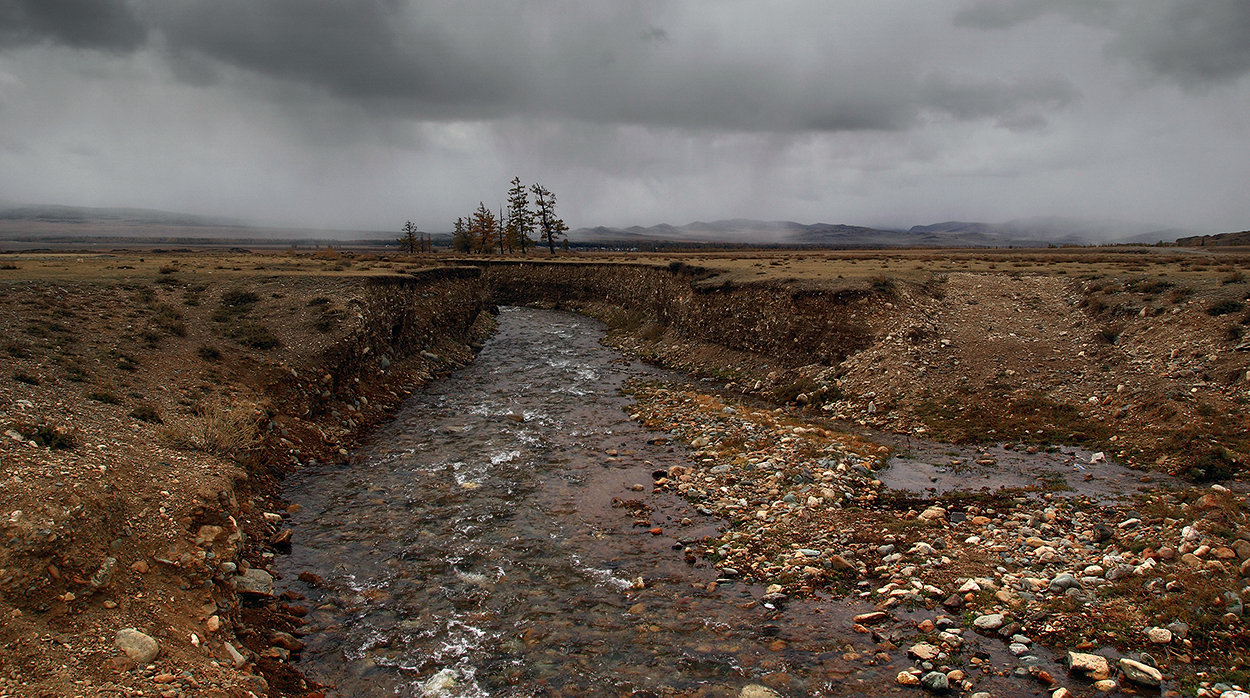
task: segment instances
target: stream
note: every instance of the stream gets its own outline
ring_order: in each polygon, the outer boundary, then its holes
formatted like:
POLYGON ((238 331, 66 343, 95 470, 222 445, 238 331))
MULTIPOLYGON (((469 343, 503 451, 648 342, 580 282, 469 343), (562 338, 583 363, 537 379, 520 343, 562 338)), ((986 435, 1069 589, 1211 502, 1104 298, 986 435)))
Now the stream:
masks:
MULTIPOLYGON (((311 610, 300 668, 339 696, 738 696, 745 685, 766 684, 782 695, 920 694, 894 683, 897 672, 911 667, 903 635, 851 633, 851 616, 874 609, 856 598, 799 600, 778 608, 761 603, 763 588, 722 579, 703 562, 688 565, 681 549, 717 531, 718 522, 674 495, 650 492, 652 473, 686 461, 687 452, 631 421, 621 387, 630 378, 681 379, 600 346, 603 326, 581 315, 524 308, 503 308, 496 333, 473 364, 424 387, 346 463, 310 466, 288 479, 286 497, 304 508, 293 517, 297 545, 277 562, 283 588, 304 595, 311 610), (632 499, 651 505, 645 526, 620 501, 632 499), (312 586, 296 579, 305 570, 324 578, 325 585, 312 586)), ((989 674, 977 686, 1000 695, 1034 695, 1037 686, 989 674)), ((967 637, 999 667, 1013 665, 1001 642, 967 637)), ((1052 672, 1061 672, 1048 654, 1042 659, 1052 672)), ((936 614, 919 608, 917 618, 936 614)))

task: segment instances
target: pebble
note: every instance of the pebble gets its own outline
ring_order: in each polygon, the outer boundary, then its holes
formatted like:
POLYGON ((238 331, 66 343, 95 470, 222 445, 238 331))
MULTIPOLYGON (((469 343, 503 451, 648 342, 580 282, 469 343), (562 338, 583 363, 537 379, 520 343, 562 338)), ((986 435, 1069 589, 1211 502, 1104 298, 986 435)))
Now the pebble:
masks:
POLYGON ((1088 678, 1095 680, 1108 679, 1111 674, 1110 665, 1108 659, 1100 655, 1068 651, 1067 662, 1070 671, 1083 674, 1088 678))
POLYGON ((948 678, 945 673, 938 671, 931 671, 921 677, 920 682, 923 687, 935 693, 944 693, 948 691, 950 687, 948 678))
POLYGON ((980 630, 987 631, 992 631, 997 630, 1003 626, 1005 622, 1003 614, 994 613, 996 614, 988 614, 977 617, 973 622, 974 627, 980 630))
POLYGON ((1160 686, 1162 682, 1162 674, 1159 669, 1137 661, 1122 657, 1119 661, 1119 667, 1128 679, 1134 683, 1145 686, 1160 686))
POLYGON ((258 568, 249 568, 243 574, 232 577, 231 582, 238 592, 266 596, 271 596, 273 592, 273 576, 267 572, 258 568))
POLYGON ((896 679, 896 683, 900 685, 909 686, 917 686, 921 684, 921 678, 908 671, 898 672, 896 679))
POLYGON ((160 648, 156 640, 144 633, 132 628, 125 628, 116 632, 115 645, 121 650, 133 661, 138 664, 145 665, 151 662, 159 654, 160 648))
POLYGON ((925 661, 930 660, 938 656, 941 651, 938 647, 928 643, 918 643, 909 648, 908 653, 912 656, 925 661))
POLYGON ((739 698, 781 698, 781 696, 774 690, 765 686, 757 684, 750 684, 743 687, 739 693, 739 698))
POLYGON ((1173 638, 1172 632, 1166 628, 1152 627, 1146 630, 1146 634, 1149 641, 1153 644, 1167 644, 1171 642, 1173 638))

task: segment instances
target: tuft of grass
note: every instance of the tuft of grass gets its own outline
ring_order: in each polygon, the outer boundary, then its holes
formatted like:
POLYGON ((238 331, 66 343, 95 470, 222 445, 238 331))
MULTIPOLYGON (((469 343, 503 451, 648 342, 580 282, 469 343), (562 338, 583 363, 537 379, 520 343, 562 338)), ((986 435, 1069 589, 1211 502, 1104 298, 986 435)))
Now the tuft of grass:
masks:
POLYGON ((156 316, 154 320, 155 325, 165 332, 171 335, 181 337, 185 337, 187 333, 187 327, 182 313, 173 307, 165 304, 162 304, 156 307, 156 316))
POLYGON ((244 322, 232 326, 225 329, 222 334, 228 338, 248 347, 261 350, 267 350, 275 348, 281 345, 281 341, 275 336, 267 326, 254 322, 244 322))
POLYGON ((1207 311, 1209 315, 1216 317, 1241 311, 1245 307, 1242 302, 1230 299, 1225 299, 1213 303, 1208 307, 1207 311))
POLYGON ((241 288, 235 288, 223 292, 220 301, 221 305, 233 308, 238 308, 249 307, 260 301, 260 296, 249 290, 241 288))
POLYGON ((142 404, 135 407, 130 414, 131 417, 139 421, 156 424, 163 424, 163 420, 157 411, 151 405, 142 404))
POLYGON ((894 296, 897 292, 897 287, 894 280, 884 275, 877 275, 870 280, 870 284, 873 291, 889 296, 894 296))
POLYGON ((201 451, 224 457, 232 457, 256 444, 261 415, 259 409, 253 404, 219 400, 209 402, 202 402, 198 405, 194 416, 163 428, 160 433, 161 438, 175 447, 201 451))
POLYGON ((117 405, 121 403, 121 398, 109 391, 104 390, 102 391, 93 391, 87 394, 87 399, 107 404, 117 405))

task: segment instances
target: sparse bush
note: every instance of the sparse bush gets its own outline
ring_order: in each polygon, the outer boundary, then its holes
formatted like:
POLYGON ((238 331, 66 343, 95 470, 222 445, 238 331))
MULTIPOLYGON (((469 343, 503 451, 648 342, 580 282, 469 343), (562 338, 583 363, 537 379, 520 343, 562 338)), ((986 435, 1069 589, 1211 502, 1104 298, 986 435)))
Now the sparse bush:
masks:
POLYGON ((1207 310, 1208 314, 1212 316, 1220 316, 1241 311, 1245 306, 1242 302, 1230 299, 1223 300, 1214 302, 1207 310))
POLYGON ((1178 287, 1171 292, 1170 299, 1173 304, 1178 304, 1182 302, 1192 295, 1194 291, 1192 287, 1178 287))
POLYGON ((275 348, 281 345, 280 340, 272 333, 268 327, 262 324, 253 322, 244 322, 228 328, 222 333, 227 337, 247 347, 262 350, 267 350, 275 348))
POLYGON ((207 345, 203 345, 197 349, 198 356, 205 361, 216 361, 221 358, 221 354, 219 350, 214 347, 207 345))
POLYGON ((317 259, 328 260, 337 260, 341 258, 342 254, 332 246, 328 245, 327 247, 316 252, 313 257, 317 259))
POLYGON ((154 321, 158 327, 171 335, 182 337, 186 337, 187 329, 182 313, 171 306, 163 304, 156 308, 156 317, 154 321))
POLYGON ((17 381, 17 382, 33 386, 39 386, 40 382, 38 378, 20 371, 16 371, 12 376, 13 380, 17 381))
POLYGON ((194 416, 162 429, 160 434, 163 439, 176 447, 202 451, 225 457, 231 457, 255 444, 261 416, 260 412, 254 404, 216 400, 209 402, 202 402, 198 405, 194 416))
POLYGON ((327 306, 333 303, 331 299, 323 296, 319 296, 308 301, 307 306, 312 307, 327 306))
POLYGON ((105 390, 106 391, 94 391, 87 394, 87 399, 107 404, 116 405, 121 403, 120 397, 113 393, 105 390))
POLYGON ((130 414, 131 417, 137 420, 142 421, 147 423, 162 424, 163 422, 158 412, 151 405, 142 404, 134 408, 130 414))
POLYGON ((26 358, 28 354, 25 346, 13 341, 8 341, 5 346, 5 351, 12 357, 17 359, 26 358))
POLYGON ((873 291, 889 296, 895 295, 897 291, 896 282, 892 279, 883 275, 874 276, 870 281, 871 287, 873 291))
POLYGON ((1246 277, 1245 273, 1239 270, 1234 270, 1221 279, 1222 284, 1226 285, 1240 283, 1244 281, 1246 277))
POLYGON ((255 293, 246 289, 236 288, 223 292, 220 301, 222 306, 234 309, 238 312, 244 312, 256 303, 260 301, 260 297, 255 293))
POLYGON ((21 268, 14 264, 7 262, 3 262, 5 263, 0 263, 0 270, 16 270, 21 268))
POLYGON ((174 263, 169 265, 163 265, 158 269, 158 273, 164 275, 168 275, 178 271, 178 267, 174 263))

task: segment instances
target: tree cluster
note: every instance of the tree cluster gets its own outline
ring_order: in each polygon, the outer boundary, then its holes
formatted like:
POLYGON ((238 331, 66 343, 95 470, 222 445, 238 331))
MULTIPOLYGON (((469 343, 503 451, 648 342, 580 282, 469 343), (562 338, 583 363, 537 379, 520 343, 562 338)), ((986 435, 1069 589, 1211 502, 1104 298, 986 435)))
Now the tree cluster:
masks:
POLYGON ((494 253, 497 249, 500 254, 516 252, 524 253, 538 244, 531 236, 537 233, 539 242, 545 242, 554 255, 556 240, 565 239, 569 227, 555 214, 556 196, 540 184, 535 183, 528 188, 515 176, 508 192, 508 206, 506 212, 501 207, 498 216, 481 202, 471 216, 458 218, 455 223, 453 246, 457 252, 494 253), (529 197, 531 193, 535 197, 532 206, 529 197))

